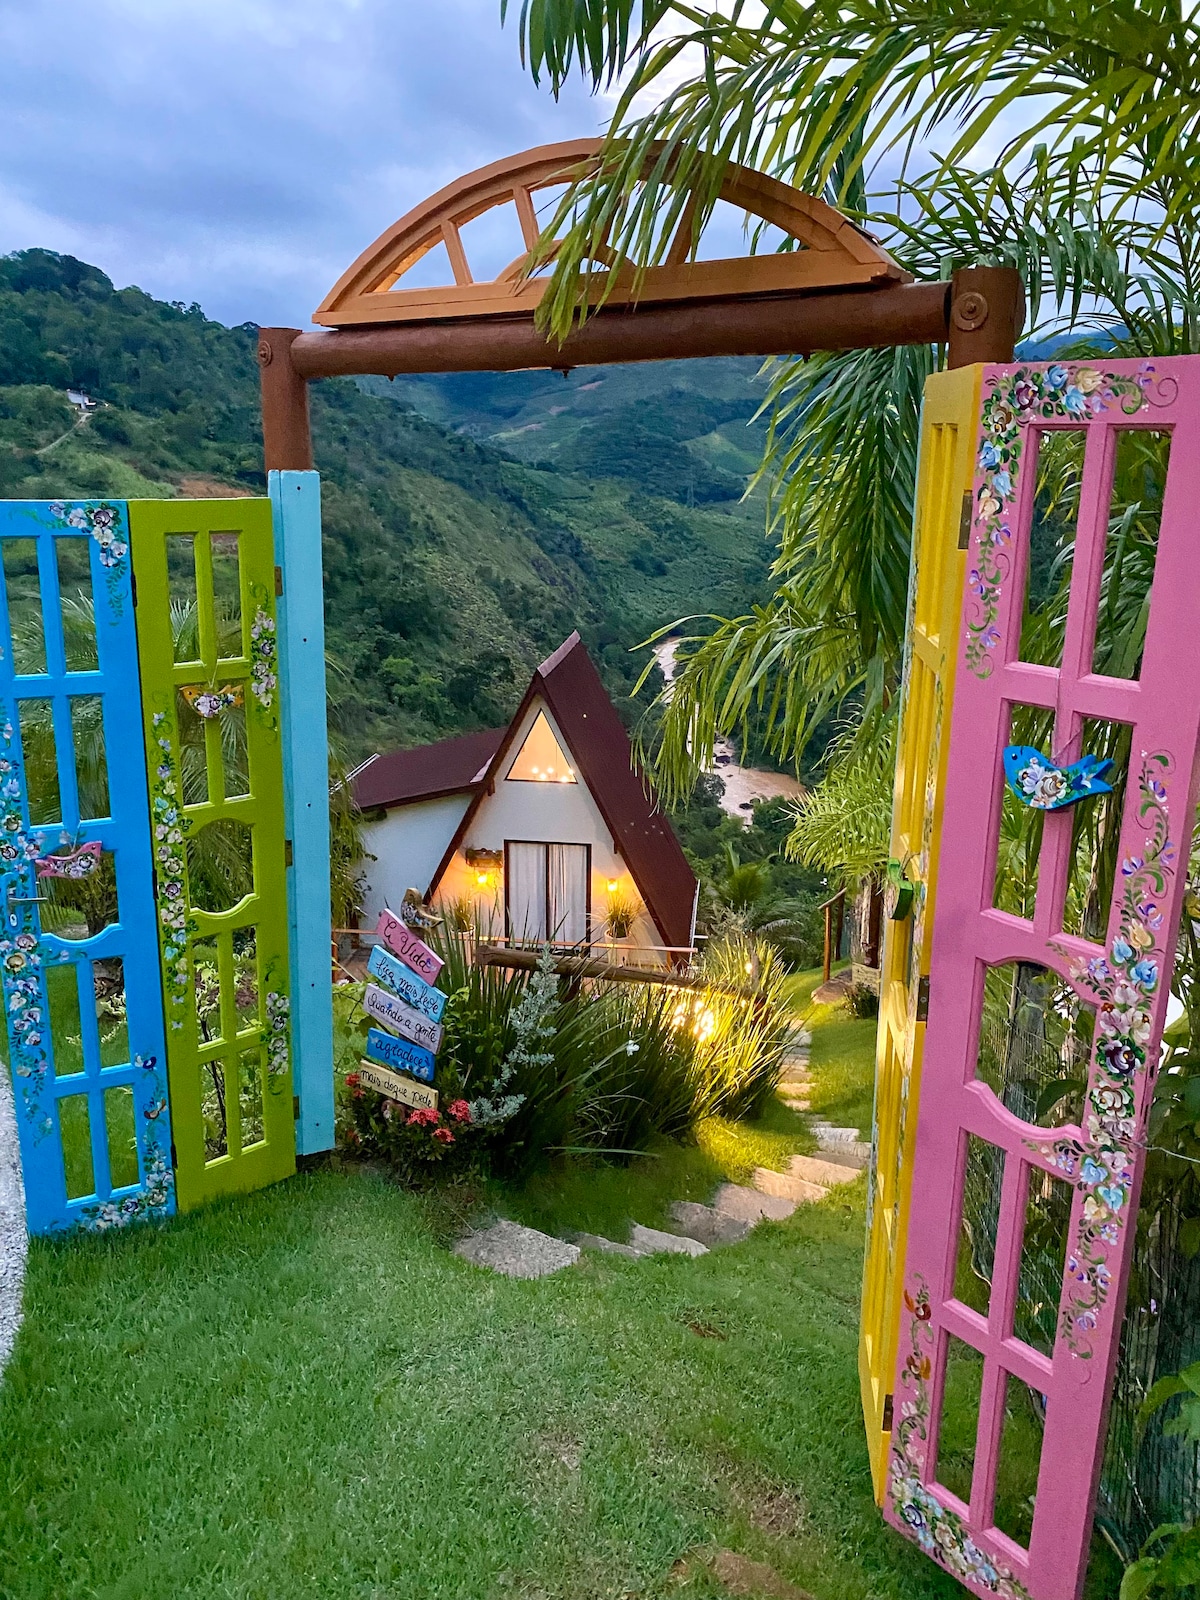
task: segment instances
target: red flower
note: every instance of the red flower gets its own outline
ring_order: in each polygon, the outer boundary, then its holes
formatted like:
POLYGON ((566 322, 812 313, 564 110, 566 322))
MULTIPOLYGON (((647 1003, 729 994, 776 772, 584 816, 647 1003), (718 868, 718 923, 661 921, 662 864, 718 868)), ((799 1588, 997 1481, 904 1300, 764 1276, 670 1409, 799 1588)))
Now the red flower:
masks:
POLYGON ((360 1074, 351 1072, 347 1074, 345 1080, 347 1086, 351 1088, 357 1088, 361 1083, 360 1074))
POLYGON ((440 1126, 433 1130, 433 1138, 447 1144, 454 1142, 454 1135, 448 1127, 440 1126))
POLYGON ((470 1123, 472 1119, 469 1103, 462 1099, 458 1099, 450 1103, 447 1109, 447 1115, 460 1123, 470 1123))
POLYGON ((407 1126, 421 1126, 438 1124, 440 1114, 432 1108, 420 1108, 412 1111, 407 1120, 407 1126))

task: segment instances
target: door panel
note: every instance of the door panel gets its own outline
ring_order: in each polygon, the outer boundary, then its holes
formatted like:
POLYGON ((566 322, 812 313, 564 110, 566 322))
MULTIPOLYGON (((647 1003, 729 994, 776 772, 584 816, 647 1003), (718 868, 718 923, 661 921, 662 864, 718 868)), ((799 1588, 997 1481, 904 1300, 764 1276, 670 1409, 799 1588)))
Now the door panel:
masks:
POLYGON ((906 1239, 915 1129, 925 1025, 921 1019, 920 982, 929 972, 948 737, 957 656, 955 650, 966 556, 960 545, 963 499, 971 495, 981 367, 935 374, 926 383, 923 407, 904 674, 890 852, 915 887, 911 914, 901 920, 885 919, 872 1159, 869 1176, 867 1239, 860 1334, 860 1384, 876 1498, 883 1499, 890 1435, 901 1273, 906 1239))
POLYGON ((1200 590, 1192 524, 1200 490, 1200 361, 986 367, 946 788, 940 865, 886 1507, 887 1516, 975 1593, 1074 1600, 1082 1585, 1140 1183, 1141 1144, 1159 1049, 1196 800, 1194 771, 1200 713, 1200 590), (1136 587, 1124 561, 1116 471, 1139 429, 1138 450, 1169 434, 1170 457, 1156 543, 1133 609, 1120 604, 1136 587), (1060 770, 1087 753, 1113 755, 1112 796, 1048 810, 1064 779, 1023 763, 1014 781, 1043 808, 1026 806, 1005 782, 1004 747, 1035 746, 1060 770), (1012 1492, 1014 1463, 1035 1476, 1012 1492), (1144 647, 1133 625, 1148 600, 1144 647), (1033 1451, 1011 1440, 1033 1428, 1033 1451))
POLYGON ((161 992, 157 967, 146 776, 138 713, 138 664, 125 504, 7 502, 0 505, 0 898, 3 991, 30 1231, 77 1227, 105 1230, 175 1209, 161 992))
POLYGON ((176 1170, 180 1207, 188 1209, 218 1194, 247 1191, 294 1171, 294 1125, 290 1062, 285 844, 275 636, 273 530, 268 500, 238 499, 217 501, 135 502, 130 507, 146 747, 149 753, 158 921, 167 1025, 167 1055, 175 1122, 176 1170))

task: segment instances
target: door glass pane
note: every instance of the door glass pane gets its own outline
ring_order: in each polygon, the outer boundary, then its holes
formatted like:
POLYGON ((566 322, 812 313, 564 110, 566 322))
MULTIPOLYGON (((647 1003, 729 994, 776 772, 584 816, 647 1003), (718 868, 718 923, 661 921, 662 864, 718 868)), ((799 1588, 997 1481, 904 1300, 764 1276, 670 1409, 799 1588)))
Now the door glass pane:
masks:
POLYGON ((983 1358, 980 1352, 951 1334, 947 1338, 944 1391, 937 1440, 936 1481, 965 1504, 969 1503, 975 1458, 983 1372, 983 1358))
POLYGON ((1052 971, 1036 963, 1006 963, 986 970, 975 1078, 989 1086, 1008 1110, 1027 1122, 1050 1128, 1079 1122, 1091 1053, 1095 1009, 1079 1000, 1071 986, 1052 971))
POLYGON ((1111 791, 1083 799, 1071 808, 1072 836, 1069 874, 1062 924, 1064 931, 1104 944, 1118 867, 1120 834, 1133 732, 1131 725, 1090 718, 1082 722, 1081 752, 1113 761, 1103 781, 1109 785, 1111 791))
POLYGON ((200 645, 194 534, 174 534, 165 536, 171 622, 174 645, 175 662, 192 662, 200 659, 200 645))
POLYGON ((93 963, 93 979, 100 1044, 101 1067, 112 1067, 127 1064, 130 1058, 129 1053, 124 975, 124 964, 121 958, 115 957, 93 963))
POLYGON ((90 559, 91 539, 65 536, 55 540, 66 672, 96 671, 98 667, 94 604, 91 582, 90 559))
POLYGON ((995 1526, 1023 1547, 1028 1547, 1034 1513, 1045 1417, 1044 1401, 1020 1379, 1008 1373, 1005 1377, 993 1520, 995 1526))
POLYGON ((13 670, 20 675, 43 674, 47 671, 36 540, 23 538, 0 539, 11 633, 13 670))
POLYGON ((1046 1355, 1053 1354, 1073 1194, 1070 1184, 1030 1165, 1028 1169, 1026 1204, 1013 1332, 1017 1337, 1046 1355))
POLYGON ((89 1108, 87 1095, 79 1094, 64 1097, 58 1101, 59 1120, 66 1178, 67 1199, 77 1199, 92 1195, 95 1191, 89 1108))
POLYGON ((139 1179, 136 1139, 135 1111, 132 1088, 126 1084, 105 1090, 104 1106, 111 1184, 114 1189, 136 1185, 139 1179))
POLYGON ((245 1149, 264 1141, 263 1099, 262 1082, 263 1075, 261 1049, 241 1051, 239 1058, 240 1068, 240 1094, 241 1148, 245 1149))
POLYGON ((1029 542, 1025 599, 1018 654, 1021 661, 1061 667, 1067 605, 1073 560, 1087 430, 1076 428, 1039 431, 1036 435, 1036 488, 1029 542))
POLYGON ((61 821, 62 813, 52 701, 41 698, 21 700, 18 704, 18 717, 25 770, 30 825, 43 825, 61 821))
MULTIPOLYGON (((1015 794, 1002 765, 998 780, 1001 786, 1001 809, 993 892, 993 904, 995 908, 1026 919, 1032 919, 1035 907, 1045 811, 1026 804, 1015 794)), ((1028 751, 1036 751, 1045 758, 1050 758, 1054 719, 1052 711, 1020 704, 1010 707, 1007 745, 1028 751)))
POLYGON ((956 1298, 986 1316, 989 1310, 1005 1153, 1002 1149, 972 1134, 968 1134, 954 1292, 956 1298))
POLYGON ((201 1045, 214 1043, 222 1039, 222 1023, 220 1011, 220 986, 217 941, 215 937, 194 938, 192 945, 194 995, 197 1020, 197 1038, 201 1045))
POLYGON ((189 835, 186 841, 190 890, 193 906, 210 913, 218 913, 232 909, 253 890, 253 829, 248 825, 229 818, 222 818, 207 824, 189 835))
POLYGON ((84 1063, 78 979, 76 964, 71 962, 49 964, 43 968, 47 995, 54 1052, 54 1070, 57 1078, 84 1072, 84 1063))
POLYGON ((228 1153, 225 1064, 219 1058, 201 1063, 200 1068, 206 1163, 225 1157, 228 1153))
POLYGON ((510 937, 520 940, 543 941, 546 937, 546 846, 539 843, 509 842, 506 847, 506 887, 510 937))
POLYGON ((175 697, 177 722, 179 732, 180 768, 183 801, 185 805, 205 804, 209 799, 205 733, 205 721, 194 703, 202 690, 188 686, 188 693, 182 688, 177 688, 175 697))
POLYGON ((211 550, 214 614, 218 658, 240 658, 245 654, 242 636, 238 534, 233 532, 211 534, 211 550))
POLYGON ((71 696, 70 709, 80 820, 106 819, 110 813, 102 700, 100 696, 71 696))
POLYGON ((104 849, 97 856, 67 847, 55 852, 62 864, 63 875, 38 877, 37 893, 44 898, 41 910, 42 928, 65 940, 82 940, 92 937, 118 920, 118 903, 114 854, 104 849), (79 875, 84 866, 90 869, 79 875))
POLYGON ((588 886, 588 851, 586 846, 570 844, 549 844, 547 848, 550 928, 549 937, 558 943, 573 944, 583 942, 587 935, 588 886))
POLYGON ((246 730, 246 711, 240 685, 238 687, 238 698, 236 702, 227 704, 219 719, 224 790, 224 797, 229 800, 249 796, 248 753, 246 730))
POLYGON ((257 962, 256 929, 251 927, 234 930, 232 935, 237 1023, 240 1032, 259 1023, 259 996, 257 962))
POLYGON ((1127 680, 1139 677, 1146 632, 1169 457, 1171 434, 1165 430, 1123 429, 1116 433, 1115 462, 1092 671, 1127 680))

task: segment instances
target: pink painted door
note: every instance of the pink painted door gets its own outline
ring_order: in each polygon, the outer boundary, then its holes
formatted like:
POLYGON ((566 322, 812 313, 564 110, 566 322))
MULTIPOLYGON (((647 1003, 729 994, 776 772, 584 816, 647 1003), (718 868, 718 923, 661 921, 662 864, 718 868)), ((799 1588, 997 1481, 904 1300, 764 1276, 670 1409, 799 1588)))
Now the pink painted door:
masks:
POLYGON ((1200 719, 1200 358, 986 367, 948 775, 885 1514, 975 1594, 1075 1600, 1083 1581, 1141 1177, 1141 1143, 1159 1053, 1196 801, 1195 761, 1200 719), (1054 809, 1083 754, 1113 761, 1082 800, 1054 809))

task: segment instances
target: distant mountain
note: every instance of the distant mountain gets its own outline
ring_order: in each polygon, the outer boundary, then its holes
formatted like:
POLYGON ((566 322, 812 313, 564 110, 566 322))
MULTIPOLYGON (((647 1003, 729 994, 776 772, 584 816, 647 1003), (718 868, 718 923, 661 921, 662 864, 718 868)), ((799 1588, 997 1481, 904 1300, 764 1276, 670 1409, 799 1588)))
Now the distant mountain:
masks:
MULTIPOLYGON (((717 361, 541 373, 326 382, 313 387, 314 444, 323 482, 326 610, 332 697, 351 755, 502 722, 512 713, 534 664, 578 625, 615 696, 626 696, 644 660, 629 648, 682 613, 740 611, 764 594, 770 557, 760 504, 739 501, 761 445, 762 425, 751 421, 764 392, 753 362, 717 361)), ((263 493, 254 324, 227 329, 192 305, 159 302, 136 288, 117 290, 99 269, 53 252, 32 249, 0 260, 0 496, 22 498, 263 493), (85 390, 99 405, 84 418, 67 400, 67 388, 85 390)))

